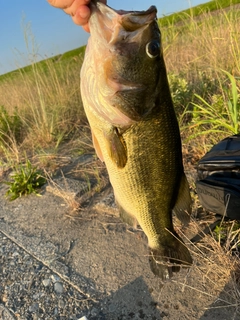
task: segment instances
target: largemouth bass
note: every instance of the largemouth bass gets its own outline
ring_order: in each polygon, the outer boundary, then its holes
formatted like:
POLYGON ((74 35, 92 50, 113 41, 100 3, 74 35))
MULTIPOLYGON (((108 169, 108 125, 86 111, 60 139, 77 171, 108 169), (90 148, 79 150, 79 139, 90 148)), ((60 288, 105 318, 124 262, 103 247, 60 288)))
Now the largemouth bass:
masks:
POLYGON ((122 219, 131 225, 139 224, 146 235, 148 239, 150 267, 154 274, 164 279, 170 278, 173 272, 178 272, 181 266, 189 267, 192 263, 192 258, 188 250, 173 228, 172 215, 173 210, 181 220, 185 222, 189 219, 189 214, 191 210, 191 201, 188 184, 184 173, 182 161, 181 142, 178 123, 176 118, 169 88, 163 54, 160 31, 156 19, 157 9, 153 5, 146 11, 117 11, 99 2, 94 1, 91 5, 92 14, 89 23, 91 35, 89 39, 81 72, 81 93, 85 111, 91 128, 94 147, 98 156, 106 165, 122 219))

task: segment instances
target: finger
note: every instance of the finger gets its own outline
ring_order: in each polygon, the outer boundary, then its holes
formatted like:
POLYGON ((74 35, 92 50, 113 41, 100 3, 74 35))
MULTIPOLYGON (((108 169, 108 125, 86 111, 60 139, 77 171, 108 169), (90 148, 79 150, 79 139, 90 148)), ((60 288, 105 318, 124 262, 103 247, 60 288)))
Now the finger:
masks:
POLYGON ((70 7, 64 9, 65 13, 66 13, 72 16, 75 16, 78 10, 80 9, 80 13, 82 13, 82 18, 85 19, 87 15, 88 9, 84 7, 86 7, 90 0, 74 0, 74 1, 70 7))
POLYGON ((91 0, 46 0, 50 3, 49 4, 55 7, 63 9, 67 9, 74 5, 76 7, 83 5, 88 5, 90 1, 91 0))
POLYGON ((64 9, 69 7, 73 4, 74 0, 47 0, 49 3, 51 5, 58 8, 64 9))
POLYGON ((74 14, 70 14, 72 15, 72 18, 75 24, 83 26, 86 25, 90 17, 90 12, 91 14, 89 7, 85 6, 79 6, 81 7, 77 8, 74 14))
MULTIPOLYGON (((81 25, 86 32, 90 32, 90 27, 89 29, 88 21, 90 17, 91 12, 88 6, 82 6, 77 9, 75 16, 72 17, 73 20, 76 24, 81 25)), ((101 0, 102 3, 106 4, 108 2, 105 0, 101 0)))

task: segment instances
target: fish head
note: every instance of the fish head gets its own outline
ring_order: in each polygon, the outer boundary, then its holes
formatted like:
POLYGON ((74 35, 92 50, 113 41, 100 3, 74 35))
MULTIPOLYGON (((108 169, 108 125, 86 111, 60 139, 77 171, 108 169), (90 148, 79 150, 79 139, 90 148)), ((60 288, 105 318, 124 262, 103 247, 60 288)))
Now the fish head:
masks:
POLYGON ((91 4, 92 13, 89 24, 90 26, 92 51, 95 52, 95 58, 97 71, 95 76, 100 78, 99 85, 101 93, 105 100, 106 104, 119 109, 123 114, 136 121, 140 120, 151 112, 155 106, 157 97, 159 93, 159 83, 162 76, 166 76, 161 39, 161 34, 157 22, 157 10, 155 6, 151 6, 147 11, 131 11, 115 10, 99 2, 91 4))

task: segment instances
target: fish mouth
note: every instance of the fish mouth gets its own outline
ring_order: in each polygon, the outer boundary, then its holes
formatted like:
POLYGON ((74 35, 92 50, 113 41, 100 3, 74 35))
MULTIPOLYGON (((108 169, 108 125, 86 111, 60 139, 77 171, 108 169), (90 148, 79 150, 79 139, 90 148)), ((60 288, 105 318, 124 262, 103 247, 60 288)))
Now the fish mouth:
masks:
POLYGON ((135 34, 135 31, 150 24, 154 20, 156 20, 157 16, 157 9, 155 6, 151 6, 148 10, 142 11, 135 11, 115 10, 108 6, 98 1, 91 1, 90 6, 91 12, 92 12, 89 23, 91 35, 96 32, 97 34, 101 33, 101 37, 104 37, 108 43, 114 43, 120 37, 123 39, 129 37, 129 33, 135 34), (128 35, 125 34, 128 33, 128 35))
POLYGON ((137 84, 123 79, 118 79, 108 78, 107 81, 108 85, 112 88, 115 93, 128 92, 141 92, 145 90, 146 88, 146 86, 141 84, 137 84))

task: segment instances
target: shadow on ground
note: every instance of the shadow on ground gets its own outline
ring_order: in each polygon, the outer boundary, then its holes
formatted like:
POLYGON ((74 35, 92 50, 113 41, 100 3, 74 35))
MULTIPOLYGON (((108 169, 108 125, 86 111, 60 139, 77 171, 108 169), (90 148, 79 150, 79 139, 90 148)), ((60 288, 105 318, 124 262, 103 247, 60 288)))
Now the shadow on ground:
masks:
POLYGON ((96 310, 96 316, 91 318, 91 320, 107 320, 142 319, 156 320, 160 319, 164 316, 164 312, 160 313, 156 301, 153 300, 148 287, 142 277, 138 277, 138 278, 115 292, 95 306, 96 310))

